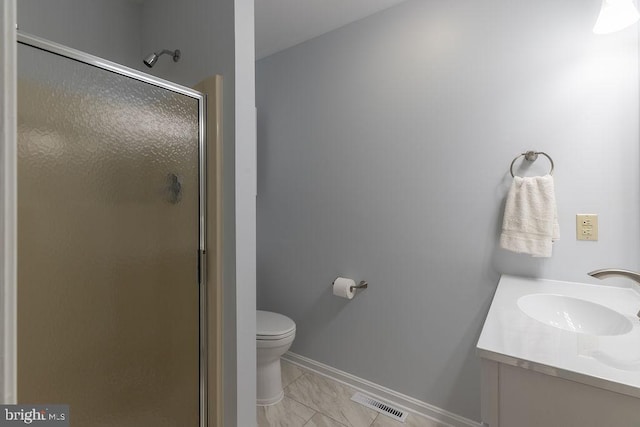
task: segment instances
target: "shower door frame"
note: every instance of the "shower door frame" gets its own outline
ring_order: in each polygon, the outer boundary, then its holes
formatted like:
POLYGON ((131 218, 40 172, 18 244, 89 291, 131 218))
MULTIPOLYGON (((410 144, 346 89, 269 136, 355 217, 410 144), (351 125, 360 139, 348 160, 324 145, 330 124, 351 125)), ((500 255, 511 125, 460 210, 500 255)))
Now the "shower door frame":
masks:
POLYGON ((17 123, 15 119, 17 115, 17 64, 16 57, 17 49, 16 36, 17 8, 16 0, 4 0, 0 5, 0 33, 3 37, 0 42, 0 190, 0 251, 0 317, 0 403, 11 404, 16 403, 17 395, 17 262, 16 258, 17 246, 17 123))
POLYGON ((199 312, 199 427, 208 427, 208 422, 208 316, 206 268, 207 262, 207 243, 206 239, 207 213, 207 190, 206 186, 207 170, 207 151, 205 122, 206 118, 206 95, 195 90, 139 71, 35 36, 17 31, 17 43, 38 49, 98 68, 190 97, 198 101, 199 141, 198 177, 199 183, 199 247, 197 248, 198 264, 199 312))

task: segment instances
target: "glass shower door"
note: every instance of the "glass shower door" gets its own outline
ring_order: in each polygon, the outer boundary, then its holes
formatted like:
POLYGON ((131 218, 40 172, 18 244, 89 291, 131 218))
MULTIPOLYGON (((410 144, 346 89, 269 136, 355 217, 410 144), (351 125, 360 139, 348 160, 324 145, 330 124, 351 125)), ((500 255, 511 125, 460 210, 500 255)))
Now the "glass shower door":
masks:
POLYGON ((69 404, 71 427, 198 427, 200 395, 199 288, 198 263, 200 242, 199 173, 201 95, 178 92, 98 66, 22 43, 18 49, 19 145, 18 178, 18 403, 69 404))

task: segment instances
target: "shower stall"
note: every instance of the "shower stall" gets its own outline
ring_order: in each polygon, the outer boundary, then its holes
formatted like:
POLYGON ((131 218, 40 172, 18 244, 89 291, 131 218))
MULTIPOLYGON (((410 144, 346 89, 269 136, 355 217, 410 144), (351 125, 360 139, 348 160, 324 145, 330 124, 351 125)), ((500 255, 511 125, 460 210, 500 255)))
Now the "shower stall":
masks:
POLYGON ((69 404, 71 427, 194 427, 207 425, 208 314, 206 270, 207 158, 205 139, 205 96, 201 93, 32 36, 18 35, 18 402, 32 404, 69 404))

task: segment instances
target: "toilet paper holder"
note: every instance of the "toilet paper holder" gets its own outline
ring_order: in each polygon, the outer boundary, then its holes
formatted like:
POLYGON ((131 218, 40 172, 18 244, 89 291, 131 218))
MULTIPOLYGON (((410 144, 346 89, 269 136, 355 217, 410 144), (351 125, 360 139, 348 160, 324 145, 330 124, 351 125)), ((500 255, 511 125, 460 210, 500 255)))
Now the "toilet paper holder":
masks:
MULTIPOLYGON (((368 288, 368 283, 365 281, 360 281, 358 284, 350 287, 350 291, 352 291, 355 289, 364 289, 368 288)), ((335 279, 333 283, 332 281, 331 287, 335 283, 335 279)))
POLYGON ((364 289, 368 288, 368 283, 365 281, 360 281, 358 285, 352 286, 350 288, 351 292, 352 291, 355 289, 364 289))

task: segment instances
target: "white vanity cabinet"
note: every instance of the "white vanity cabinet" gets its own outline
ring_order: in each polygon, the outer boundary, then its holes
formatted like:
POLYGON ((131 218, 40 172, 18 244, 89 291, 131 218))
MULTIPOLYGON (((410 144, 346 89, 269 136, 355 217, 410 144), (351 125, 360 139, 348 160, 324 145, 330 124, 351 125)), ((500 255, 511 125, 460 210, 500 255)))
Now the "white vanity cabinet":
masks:
POLYGON ((481 413, 483 423, 491 427, 640 427, 640 321, 636 314, 640 306, 640 294, 636 288, 631 288, 527 278, 502 275, 477 345, 477 353, 481 361, 481 413))
POLYGON ((482 358, 482 421, 490 427, 640 427, 640 398, 611 391, 574 381, 482 358))

